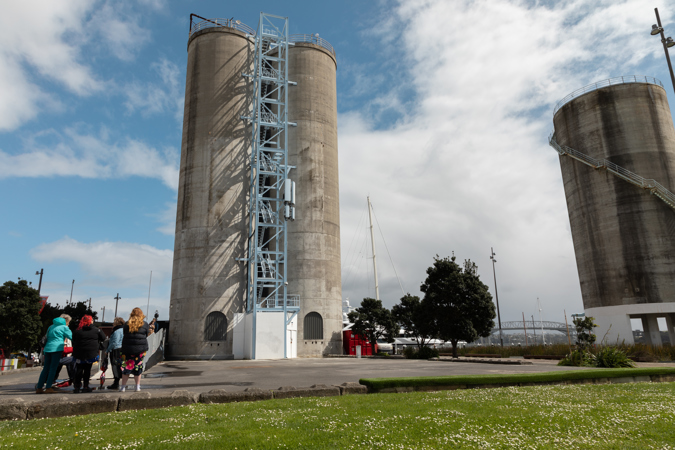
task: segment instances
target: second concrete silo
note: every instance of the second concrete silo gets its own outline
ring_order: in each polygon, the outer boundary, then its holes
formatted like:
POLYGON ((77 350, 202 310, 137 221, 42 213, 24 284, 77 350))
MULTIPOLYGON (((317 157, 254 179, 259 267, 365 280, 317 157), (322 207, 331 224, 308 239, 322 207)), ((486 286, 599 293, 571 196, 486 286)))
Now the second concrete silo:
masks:
POLYGON ((290 173, 297 182, 296 220, 288 226, 289 265, 288 274, 288 293, 300 296, 300 308, 298 326, 298 356, 319 356, 325 353, 342 353, 342 316, 338 158, 336 74, 337 64, 334 49, 330 44, 316 35, 291 35, 294 45, 289 52, 289 79, 298 84, 289 90, 289 121, 298 125, 289 129, 289 164, 297 167, 290 173))
POLYGON ((653 193, 653 179, 671 193, 675 188, 675 133, 665 90, 656 79, 644 77, 621 77, 592 85, 563 99, 554 115, 555 135, 551 145, 559 145, 561 167, 584 306, 587 315, 595 317, 599 327, 596 334, 601 338, 611 328, 608 338, 612 343, 618 339, 633 342, 630 318, 641 318, 648 339, 655 344, 661 343, 657 317, 666 317, 671 340, 675 342, 675 220, 675 209, 653 193), (643 189, 639 188, 640 178, 644 176, 643 189))

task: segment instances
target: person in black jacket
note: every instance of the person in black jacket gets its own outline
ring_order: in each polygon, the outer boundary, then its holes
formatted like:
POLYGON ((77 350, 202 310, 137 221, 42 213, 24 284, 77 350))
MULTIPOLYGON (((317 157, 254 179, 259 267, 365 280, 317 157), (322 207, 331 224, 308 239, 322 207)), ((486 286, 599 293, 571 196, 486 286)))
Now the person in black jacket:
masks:
POLYGON ((99 351, 100 345, 106 338, 105 334, 93 325, 93 318, 89 315, 84 315, 80 321, 78 327, 73 333, 73 357, 77 365, 74 386, 74 393, 85 392, 93 392, 89 386, 89 382, 91 375, 91 368, 93 363, 99 360, 99 351))
POLYGON ((134 374, 135 390, 140 392, 140 383, 143 370, 143 360, 145 355, 149 348, 147 340, 149 333, 149 325, 144 320, 145 317, 141 309, 137 307, 132 310, 130 317, 123 329, 123 336, 121 352, 122 368, 122 384, 119 389, 120 392, 125 392, 129 375, 134 374))

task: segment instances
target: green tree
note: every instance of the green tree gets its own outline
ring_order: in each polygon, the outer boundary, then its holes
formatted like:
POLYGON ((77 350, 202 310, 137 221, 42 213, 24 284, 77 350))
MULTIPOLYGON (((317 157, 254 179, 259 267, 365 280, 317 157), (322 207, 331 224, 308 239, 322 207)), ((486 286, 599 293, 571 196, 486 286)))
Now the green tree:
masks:
POLYGON ((97 318, 97 313, 90 309, 87 301, 81 301, 79 302, 74 302, 67 305, 63 308, 63 313, 70 315, 72 319, 70 326, 71 330, 75 330, 79 324, 80 319, 85 315, 91 315, 96 322, 97 318))
POLYGON ((414 296, 408 293, 400 299, 400 304, 392 306, 392 314, 394 319, 407 335, 411 335, 415 339, 420 351, 433 337, 434 332, 433 321, 433 312, 429 305, 430 301, 420 301, 419 296, 414 296))
POLYGON ((465 260, 464 267, 460 267, 455 261, 455 256, 440 258, 436 255, 433 266, 427 269, 427 277, 420 289, 425 295, 424 300, 429 302, 435 335, 440 339, 451 342, 453 349, 453 357, 457 357, 457 345, 459 341, 472 342, 479 337, 488 337, 493 329, 496 315, 495 308, 487 286, 481 282, 477 273, 477 265, 469 260, 465 260))
POLYGON ((41 306, 38 291, 30 286, 26 280, 19 279, 18 283, 7 281, 0 288, 0 346, 10 352, 29 351, 37 344, 41 334, 41 322, 39 312, 41 306))
POLYGON ((91 315, 97 321, 97 313, 90 309, 87 302, 81 301, 79 302, 74 302, 62 307, 58 304, 54 305, 47 303, 40 315, 42 322, 42 336, 46 333, 48 329, 53 323, 53 319, 63 314, 67 314, 71 316, 72 320, 69 327, 73 330, 76 329, 80 319, 85 315, 91 315))
POLYGON ((593 332, 593 328, 598 327, 598 325, 594 323, 594 317, 575 317, 573 322, 577 332, 577 341, 576 343, 579 350, 586 352, 590 352, 591 348, 596 341, 596 336, 593 332))
POLYGON ((371 298, 364 298, 360 306, 348 314, 349 320, 353 323, 352 330, 355 334, 365 336, 369 341, 371 345, 372 353, 375 354, 375 346, 378 339, 384 339, 388 342, 394 342, 394 337, 398 334, 397 325, 390 311, 382 306, 382 301, 371 298))

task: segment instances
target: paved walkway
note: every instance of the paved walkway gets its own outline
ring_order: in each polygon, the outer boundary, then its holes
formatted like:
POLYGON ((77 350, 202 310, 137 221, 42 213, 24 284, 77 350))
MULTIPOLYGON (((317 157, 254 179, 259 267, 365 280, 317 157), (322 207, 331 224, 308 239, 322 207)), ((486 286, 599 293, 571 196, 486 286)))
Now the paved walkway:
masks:
MULTIPOLYGON (((529 365, 495 364, 472 362, 462 362, 392 359, 376 359, 326 358, 304 359, 285 360, 176 361, 166 361, 155 366, 143 375, 141 387, 146 392, 169 393, 175 390, 187 390, 194 393, 208 392, 213 389, 224 389, 228 391, 241 391, 250 387, 268 390, 284 386, 307 387, 315 384, 338 385, 347 382, 357 382, 361 378, 458 375, 475 374, 503 374, 574 370, 585 370, 572 367, 560 367, 556 365, 557 361, 534 361, 529 365)), ((37 370, 12 374, 6 374, 0 377, 0 401, 7 401, 18 398, 34 400, 34 386, 41 372, 37 370)), ((77 394, 78 398, 113 394, 109 389, 86 394, 77 394)), ((94 375, 90 384, 92 387, 100 384, 94 375)), ((111 375, 107 374, 106 386, 112 383, 111 375)), ((65 393, 72 393, 72 387, 61 390, 65 393)), ((131 378, 128 383, 133 386, 131 378)))

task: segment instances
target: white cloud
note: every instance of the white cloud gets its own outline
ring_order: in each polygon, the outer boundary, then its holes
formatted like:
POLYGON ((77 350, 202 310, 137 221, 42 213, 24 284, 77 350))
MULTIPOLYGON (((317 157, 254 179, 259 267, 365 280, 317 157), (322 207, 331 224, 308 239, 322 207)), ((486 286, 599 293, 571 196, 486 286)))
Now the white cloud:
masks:
POLYGON ((158 113, 169 112, 173 112, 177 121, 182 122, 184 99, 184 95, 180 81, 180 76, 181 72, 177 65, 162 57, 158 62, 152 64, 151 67, 157 74, 161 80, 161 82, 154 81, 145 83, 141 83, 137 81, 130 83, 125 87, 124 92, 127 97, 125 104, 128 111, 132 112, 139 109, 144 116, 158 113))
MULTIPOLYGON (((402 0, 372 35, 379 38, 386 55, 400 59, 396 67, 405 83, 414 87, 415 99, 404 102, 394 85, 362 108, 339 116, 341 208, 343 264, 350 264, 346 239, 365 230, 356 230, 366 195, 370 194, 398 271, 408 290, 416 294, 435 253, 446 257, 454 250, 459 260, 471 259, 477 262, 483 281, 493 288, 489 249, 495 246, 502 318, 519 318, 521 310, 531 315, 537 298, 542 298, 544 319, 548 313, 562 319, 562 309, 581 311, 582 304, 558 160, 545 139, 552 126, 552 104, 572 90, 606 77, 633 74, 638 64, 661 51, 648 33, 654 12, 638 0, 589 2, 578 0, 557 2, 551 6, 531 2, 502 0, 480 1, 402 0), (397 111, 402 118, 389 126, 371 112, 374 104, 397 111)), ((402 296, 381 242, 378 248, 381 297, 389 307, 402 296)), ((368 292, 366 276, 372 270, 362 265, 359 274, 343 286, 343 294, 357 304, 368 292)))
POLYGON ((29 2, 23 1, 5 2, 0 19, 0 131, 9 131, 36 117, 41 109, 52 107, 58 103, 53 94, 48 94, 39 84, 44 81, 57 83, 70 92, 79 96, 87 96, 102 90, 107 83, 94 73, 86 57, 98 43, 106 46, 111 54, 122 60, 130 60, 149 39, 149 32, 138 25, 139 12, 133 11, 129 3, 80 0, 38 0, 29 2))
POLYGON ((175 201, 165 203, 165 209, 159 213, 155 215, 156 218, 161 225, 157 230, 166 235, 170 236, 174 236, 176 227, 177 204, 177 200, 173 200, 175 201))
POLYGON ((87 178, 121 178, 136 176, 158 179, 175 191, 178 185, 178 150, 173 148, 159 150, 140 141, 129 139, 118 142, 109 142, 105 130, 100 137, 88 134, 80 134, 71 128, 61 133, 53 131, 46 132, 29 141, 28 148, 21 153, 11 154, 0 150, 0 178, 21 177, 76 176, 87 178), (55 137, 50 145, 38 143, 37 139, 45 137, 55 137))
POLYGON ((100 284, 105 283, 123 287, 147 286, 150 272, 153 271, 153 280, 159 282, 170 280, 173 260, 173 251, 158 249, 149 245, 121 242, 105 242, 83 243, 68 237, 50 243, 42 244, 31 250, 31 257, 38 262, 47 263, 65 263, 72 262, 78 264, 81 271, 90 279, 83 282, 95 280, 100 284))
MULTIPOLYGON (((127 317, 133 307, 140 307, 146 312, 150 285, 150 274, 152 270, 152 280, 150 302, 150 316, 158 309, 162 320, 168 319, 170 286, 173 257, 173 251, 160 249, 148 245, 123 242, 105 242, 83 243, 68 237, 56 241, 40 245, 30 250, 31 257, 37 262, 49 264, 56 267, 71 263, 77 264, 78 269, 71 272, 76 280, 73 286, 73 301, 80 301, 91 298, 93 309, 98 312, 100 320, 103 312, 101 307, 106 306, 105 318, 110 321, 114 315, 116 303, 114 298, 119 292, 118 316, 127 317)), ((41 293, 48 296, 51 303, 64 305, 70 297, 71 283, 56 282, 46 279, 41 293)))

